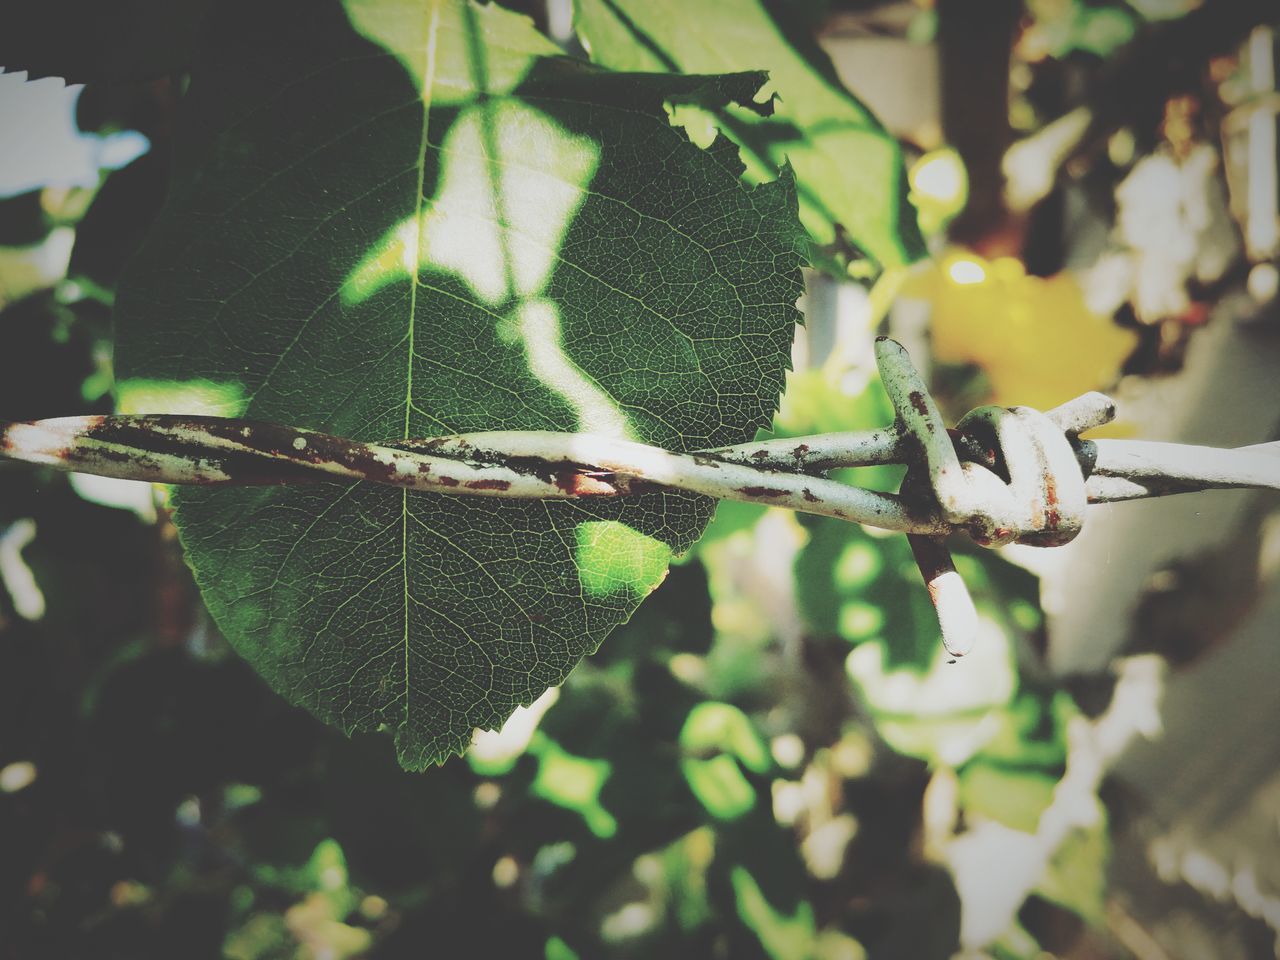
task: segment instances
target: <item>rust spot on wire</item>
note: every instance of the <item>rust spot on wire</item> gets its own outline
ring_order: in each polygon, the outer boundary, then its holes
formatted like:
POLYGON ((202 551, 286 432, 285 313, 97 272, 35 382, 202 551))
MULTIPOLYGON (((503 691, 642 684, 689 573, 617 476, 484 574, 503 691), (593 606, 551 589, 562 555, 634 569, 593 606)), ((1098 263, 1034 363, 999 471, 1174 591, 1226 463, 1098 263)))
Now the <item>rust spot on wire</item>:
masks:
POLYGON ((510 481, 499 479, 479 479, 477 480, 467 481, 463 484, 466 488, 474 490, 481 490, 504 491, 510 489, 511 485, 510 481))
POLYGON ((1000 526, 994 528, 991 532, 990 537, 974 537, 975 541, 985 546, 989 546, 993 543, 1005 543, 1015 534, 1011 528, 1000 526))
POLYGON ((598 476, 594 476, 577 469, 568 469, 554 472, 551 478, 554 485, 563 492, 571 496, 607 496, 617 494, 617 488, 612 484, 598 476))
POLYGON ((760 486, 748 486, 746 487, 737 488, 737 492, 754 499, 783 497, 788 495, 788 491, 784 489, 760 486))
POLYGON ((440 437, 421 441, 415 441, 404 444, 410 448, 419 447, 429 451, 437 451, 443 447, 451 447, 460 453, 464 453, 472 448, 472 444, 460 438, 440 437))
POLYGON ((1044 476, 1044 487, 1046 508, 1044 520, 1047 529, 1056 530, 1060 524, 1060 513, 1058 509, 1059 500, 1055 478, 1047 471, 1044 476))

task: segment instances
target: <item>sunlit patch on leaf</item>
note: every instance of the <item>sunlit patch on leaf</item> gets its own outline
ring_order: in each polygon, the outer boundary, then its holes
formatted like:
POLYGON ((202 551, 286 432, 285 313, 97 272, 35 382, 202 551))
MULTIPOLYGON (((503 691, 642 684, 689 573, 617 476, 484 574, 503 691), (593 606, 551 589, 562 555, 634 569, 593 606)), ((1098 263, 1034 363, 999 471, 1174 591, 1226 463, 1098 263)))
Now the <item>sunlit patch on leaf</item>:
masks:
POLYGON ((552 300, 539 299, 525 301, 519 308, 516 317, 520 340, 524 347, 530 373, 542 384, 570 405, 575 416, 574 427, 585 433, 634 439, 634 433, 621 409, 589 375, 569 357, 563 347, 563 338, 558 308, 552 300))
POLYGON ((493 308, 499 339, 524 351, 531 374, 575 408, 577 429, 612 436, 635 436, 615 402, 565 353, 557 303, 541 296, 548 286, 565 233, 585 198, 599 161, 600 149, 591 138, 573 134, 538 110, 518 100, 490 100, 464 110, 450 128, 441 147, 442 186, 420 214, 394 227, 350 273, 340 292, 345 304, 357 305, 391 282, 415 280, 420 272, 441 271, 459 276, 478 300, 493 308))
POLYGON ((719 134, 719 127, 714 113, 696 104, 668 104, 667 109, 671 124, 684 130, 694 144, 703 149, 709 148, 714 142, 719 134))
POLYGON ((558 55, 561 50, 534 28, 531 21, 497 5, 460 3, 455 0, 344 0, 343 6, 356 32, 394 55, 407 72, 423 99, 435 104, 450 104, 472 100, 477 84, 477 60, 483 64, 483 87, 490 95, 506 94, 518 86, 539 58, 558 55))
POLYGON ((134 377, 118 381, 115 388, 117 412, 123 414, 171 414, 199 416, 240 417, 249 404, 243 384, 232 381, 215 381, 206 379, 170 380, 134 377))
POLYGON ((577 548, 575 556, 579 578, 585 592, 591 596, 606 596, 621 592, 643 597, 659 584, 665 575, 672 551, 666 544, 615 521, 590 521, 579 524, 575 531, 577 548))
POLYGON ((586 195, 599 161, 600 147, 588 137, 574 135, 535 108, 519 100, 497 101, 465 108, 440 145, 442 180, 440 188, 416 219, 411 218, 394 227, 354 269, 342 289, 343 302, 358 304, 387 283, 411 278, 421 269, 451 272, 463 279, 476 297, 494 308, 514 297, 529 298, 542 294, 550 278, 565 232, 586 195))

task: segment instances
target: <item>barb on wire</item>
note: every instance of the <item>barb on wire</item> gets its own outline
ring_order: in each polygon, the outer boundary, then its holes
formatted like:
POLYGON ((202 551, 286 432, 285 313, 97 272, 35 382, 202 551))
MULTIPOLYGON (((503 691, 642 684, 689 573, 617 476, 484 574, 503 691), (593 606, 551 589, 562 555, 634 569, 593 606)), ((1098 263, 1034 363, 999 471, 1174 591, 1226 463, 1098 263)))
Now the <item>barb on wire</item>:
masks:
POLYGON ((1143 441, 1081 440, 1078 435, 1112 420, 1116 405, 1101 393, 1088 393, 1044 413, 1025 407, 975 409, 950 430, 902 345, 882 336, 875 345, 878 369, 897 416, 891 428, 764 441, 685 454, 600 435, 526 431, 501 431, 375 444, 260 421, 171 415, 73 417, 0 425, 0 458, 104 476, 174 484, 279 484, 323 481, 370 482, 441 494, 546 499, 623 496, 659 487, 792 509, 905 533, 937 611, 945 647, 954 658, 970 650, 977 628, 977 613, 945 545, 946 536, 962 530, 985 546, 1019 543, 1053 547, 1071 541, 1083 526, 1086 503, 1111 502, 1212 488, 1280 486, 1280 442, 1232 450, 1143 441), (825 476, 835 468, 904 463, 908 470, 897 495, 867 490, 825 476))

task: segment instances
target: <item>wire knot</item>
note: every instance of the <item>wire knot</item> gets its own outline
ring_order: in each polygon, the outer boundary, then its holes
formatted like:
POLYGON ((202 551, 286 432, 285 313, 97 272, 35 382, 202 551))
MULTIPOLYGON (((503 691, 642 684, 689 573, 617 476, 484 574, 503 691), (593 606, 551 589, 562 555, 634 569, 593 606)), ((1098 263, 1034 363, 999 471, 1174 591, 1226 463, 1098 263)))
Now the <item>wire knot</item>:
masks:
POLYGON ((1079 442, 1076 434, 1109 421, 1114 415, 1114 404, 1102 394, 1088 393, 1046 413, 1027 407, 982 406, 971 411, 952 429, 947 428, 936 404, 900 344, 883 337, 876 344, 881 376, 898 416, 898 427, 905 441, 918 449, 915 463, 904 482, 903 493, 915 499, 927 497, 948 527, 965 530, 984 547, 1015 543, 1054 547, 1071 541, 1081 531, 1087 502, 1086 477, 1092 466, 1088 446, 1079 442))
MULTIPOLYGON (((1080 532, 1087 502, 1086 477, 1092 466, 1089 448, 1075 436, 1114 417, 1114 404, 1102 394, 1086 394, 1044 414, 1030 407, 979 407, 968 414, 949 431, 934 400, 900 343, 880 337, 876 345, 877 362, 884 385, 897 414, 897 426, 904 443, 916 450, 900 493, 909 501, 926 499, 945 529, 965 529, 980 545, 997 546, 1015 542, 1043 546, 1064 545, 1080 532)), ((979 628, 976 610, 945 545, 945 535, 908 534, 909 542, 938 614, 945 648, 955 658, 970 651, 979 628)))
POLYGON ((1015 542, 1039 546, 1057 546, 1072 541, 1082 528, 1087 500, 1085 477, 1070 438, 1052 418, 1032 408, 983 406, 972 411, 959 422, 955 431, 957 452, 962 458, 963 500, 969 500, 969 516, 947 516, 954 522, 966 528, 976 541, 989 547, 1015 542))

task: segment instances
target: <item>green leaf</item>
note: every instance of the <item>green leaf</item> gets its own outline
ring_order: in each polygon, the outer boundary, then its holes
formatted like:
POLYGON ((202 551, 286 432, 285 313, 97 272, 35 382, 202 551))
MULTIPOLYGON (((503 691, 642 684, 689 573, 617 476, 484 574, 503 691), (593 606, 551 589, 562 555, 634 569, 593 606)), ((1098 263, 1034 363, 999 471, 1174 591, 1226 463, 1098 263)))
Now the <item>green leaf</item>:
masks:
POLYGON ((1095 798, 1096 819, 1090 825, 1073 830, 1054 854, 1046 871, 1035 890, 1039 895, 1076 913, 1095 928, 1104 928, 1106 923, 1107 874, 1111 851, 1107 812, 1103 803, 1095 798))
POLYGON ((756 933, 765 951, 775 960, 802 960, 812 956, 816 925, 811 904, 805 900, 799 903, 791 915, 784 914, 771 904, 750 872, 745 867, 735 866, 730 875, 738 913, 743 922, 756 933))
POLYGON ((794 169, 799 187, 802 219, 814 241, 822 248, 854 246, 885 267, 903 266, 927 256, 915 213, 908 200, 901 150, 867 108, 842 86, 825 52, 758 0, 718 0, 693 4, 679 0, 575 0, 575 27, 596 62, 621 70, 667 70, 691 73, 712 73, 767 68, 779 101, 771 117, 731 105, 710 115, 686 110, 683 118, 692 123, 713 123, 741 145, 751 178, 772 178, 777 168, 788 161, 794 169))
POLYGON ((605 839, 614 836, 618 827, 616 819, 600 802, 600 793, 612 772, 612 763, 606 760, 578 757, 566 751, 544 734, 537 732, 534 736, 530 751, 539 757, 538 773, 530 792, 555 804, 577 812, 596 836, 605 839))
POLYGON ((545 960, 578 960, 579 955, 561 938, 553 936, 546 941, 545 950, 545 960))
POLYGON ((690 712, 681 731, 679 740, 681 748, 686 754, 702 754, 718 752, 735 757, 753 772, 764 773, 770 766, 768 750, 746 715, 738 708, 726 703, 703 702, 690 712))
POLYGON ((746 715, 729 703, 704 702, 696 706, 689 714, 679 736, 679 744, 682 752, 681 769, 692 792, 711 815, 721 820, 735 820, 753 809, 756 798, 755 789, 743 774, 738 762, 756 774, 765 773, 770 765, 768 750, 746 715))
POLYGON ((1041 817, 1052 801, 1057 779, 1037 769, 1010 767, 984 760, 979 757, 964 766, 959 779, 961 805, 966 811, 983 815, 1014 829, 1029 833, 1035 833, 1041 817))
MULTIPOLYGON (((788 363, 803 242, 790 175, 752 188, 741 181, 737 149, 723 138, 702 150, 668 122, 665 103, 750 104, 764 76, 619 76, 561 56, 525 19, 494 5, 406 0, 351 0, 343 7, 297 0, 262 29, 214 32, 235 45, 210 51, 191 83, 173 193, 152 235, 122 283, 117 304, 119 372, 148 382, 144 395, 219 398, 211 412, 268 419, 360 439, 390 441, 488 429, 584 430, 688 449, 745 441, 770 420, 788 363)), ((708 498, 656 493, 610 502, 523 502, 408 493, 383 487, 318 483, 275 489, 185 489, 176 494, 176 523, 209 609, 232 644, 287 698, 345 731, 394 730, 401 764, 419 770, 465 748, 475 727, 492 728, 566 675, 663 578, 667 556, 688 550, 712 515, 708 498)))
POLYGON ((1067 754, 1067 729, 1070 717, 1079 711, 1066 691, 1048 692, 1023 688, 1000 714, 994 734, 981 751, 983 759, 1011 768, 1036 768, 1053 773, 1056 779, 1064 767, 1067 754))
POLYGON ((1084 51, 1105 59, 1134 38, 1137 26, 1134 12, 1121 6, 1098 5, 1074 0, 1069 4, 1033 5, 1031 11, 1040 34, 1050 56, 1062 58, 1076 51, 1084 51))

